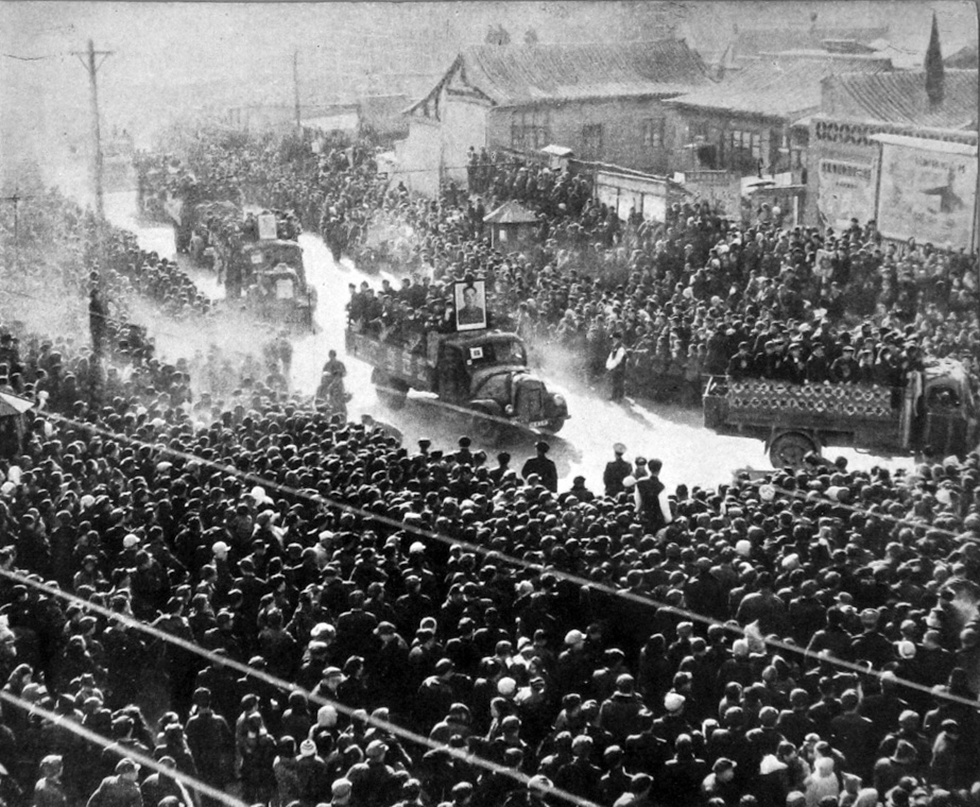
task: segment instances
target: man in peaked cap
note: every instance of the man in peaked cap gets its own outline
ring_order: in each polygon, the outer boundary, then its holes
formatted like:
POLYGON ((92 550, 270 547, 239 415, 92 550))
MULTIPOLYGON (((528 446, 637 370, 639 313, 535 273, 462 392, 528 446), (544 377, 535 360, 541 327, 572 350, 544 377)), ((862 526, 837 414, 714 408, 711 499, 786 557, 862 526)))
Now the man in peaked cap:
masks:
POLYGON ((546 488, 553 493, 557 493, 558 485, 558 478, 557 469, 554 462, 546 456, 551 446, 546 442, 540 439, 535 445, 537 453, 535 457, 529 458, 525 463, 521 472, 522 477, 527 481, 532 474, 537 474, 546 488))
POLYGON ((124 757, 115 765, 115 774, 105 777, 88 801, 88 807, 142 807, 142 799, 137 782, 140 766, 128 757, 124 757))
POLYGON ((607 463, 602 477, 606 495, 615 497, 624 490, 623 480, 634 472, 631 464, 623 459, 626 449, 625 444, 617 442, 613 445, 614 460, 607 463))

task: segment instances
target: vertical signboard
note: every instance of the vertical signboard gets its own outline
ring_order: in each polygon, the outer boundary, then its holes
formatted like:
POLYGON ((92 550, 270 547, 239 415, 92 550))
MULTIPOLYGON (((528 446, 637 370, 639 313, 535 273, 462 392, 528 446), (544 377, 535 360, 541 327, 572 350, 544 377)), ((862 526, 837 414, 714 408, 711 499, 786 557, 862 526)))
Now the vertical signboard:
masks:
POLYGON ((819 179, 817 199, 818 209, 826 221, 835 228, 843 229, 849 226, 850 218, 857 218, 860 223, 874 218, 874 187, 872 181, 872 165, 838 160, 823 159, 819 161, 819 179))

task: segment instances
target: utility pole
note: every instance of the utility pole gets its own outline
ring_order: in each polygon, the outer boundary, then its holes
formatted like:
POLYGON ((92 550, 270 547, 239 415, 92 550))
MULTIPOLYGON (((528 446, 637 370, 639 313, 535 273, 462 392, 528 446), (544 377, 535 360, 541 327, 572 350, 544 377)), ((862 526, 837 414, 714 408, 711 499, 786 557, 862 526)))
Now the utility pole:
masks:
POLYGON ((34 198, 31 196, 21 196, 17 190, 10 196, 0 198, 0 201, 6 202, 12 204, 14 209, 14 268, 19 269, 19 203, 28 199, 34 198))
POLYGON ((73 55, 77 56, 89 75, 91 91, 92 121, 92 132, 94 140, 93 180, 95 192, 96 212, 99 219, 104 219, 104 205, 102 181, 103 163, 103 155, 101 145, 101 135, 96 74, 99 68, 108 56, 112 55, 113 51, 95 51, 93 40, 89 39, 87 51, 72 51, 73 55), (96 57, 101 57, 98 62, 96 57))
POLYGON ((300 95, 299 84, 298 61, 298 50, 294 50, 293 63, 294 94, 295 116, 295 123, 297 130, 301 129, 301 116, 300 95))

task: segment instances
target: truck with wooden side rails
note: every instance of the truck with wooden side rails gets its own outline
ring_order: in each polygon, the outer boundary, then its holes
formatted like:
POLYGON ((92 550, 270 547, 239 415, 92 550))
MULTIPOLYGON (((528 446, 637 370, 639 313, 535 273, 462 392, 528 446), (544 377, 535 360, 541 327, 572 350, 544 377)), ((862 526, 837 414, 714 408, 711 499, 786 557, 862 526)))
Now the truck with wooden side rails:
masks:
POLYGON ((491 330, 445 333, 425 332, 412 345, 389 342, 381 334, 366 333, 351 323, 346 330, 346 354, 373 366, 372 381, 382 402, 393 408, 403 407, 409 389, 434 393, 443 401, 458 409, 472 412, 472 434, 486 443, 494 443, 510 427, 554 434, 560 430, 569 416, 564 396, 548 389, 545 383, 528 369, 526 346, 517 334, 491 330))
POLYGON ((932 359, 921 372, 910 373, 905 387, 895 388, 873 384, 796 384, 759 378, 735 380, 722 376, 711 376, 703 396, 704 425, 720 434, 754 437, 763 440, 773 467, 799 467, 809 452, 820 454, 823 447, 844 446, 879 454, 943 456, 965 454, 976 449, 980 436, 978 404, 963 363, 950 359, 932 359))

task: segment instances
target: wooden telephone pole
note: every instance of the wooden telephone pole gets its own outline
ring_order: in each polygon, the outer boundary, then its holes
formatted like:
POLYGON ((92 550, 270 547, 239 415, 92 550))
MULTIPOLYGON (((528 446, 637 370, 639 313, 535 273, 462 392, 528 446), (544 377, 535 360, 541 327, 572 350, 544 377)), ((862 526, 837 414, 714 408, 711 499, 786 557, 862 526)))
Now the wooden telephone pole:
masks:
POLYGON ((23 196, 19 194, 19 191, 15 190, 11 196, 0 198, 0 201, 12 204, 14 212, 14 268, 19 270, 19 204, 23 201, 33 198, 33 196, 23 196))
POLYGON ((93 40, 89 39, 87 51, 72 51, 73 55, 77 56, 89 75, 91 94, 92 122, 92 131, 94 142, 93 178, 95 194, 96 212, 99 219, 104 219, 104 204, 102 180, 103 166, 103 156, 101 144, 101 131, 98 101, 97 72, 108 56, 112 55, 113 51, 95 51, 93 40))
POLYGON ((294 94, 295 116, 295 123, 297 130, 301 129, 301 112, 299 84, 298 61, 298 50, 294 50, 293 63, 294 94))

